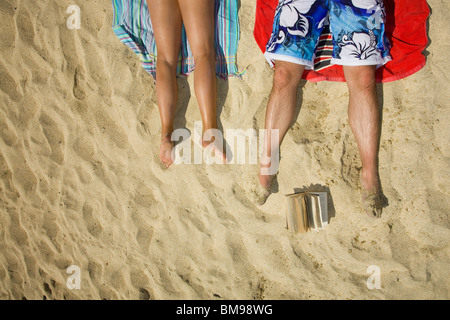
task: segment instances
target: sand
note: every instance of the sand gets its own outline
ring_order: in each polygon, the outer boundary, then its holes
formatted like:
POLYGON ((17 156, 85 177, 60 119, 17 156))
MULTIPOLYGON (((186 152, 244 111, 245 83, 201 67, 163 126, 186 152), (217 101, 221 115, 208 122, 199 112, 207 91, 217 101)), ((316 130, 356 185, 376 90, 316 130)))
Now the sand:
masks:
MULTIPOLYGON (((280 170, 277 177, 278 189, 261 207, 251 201, 249 194, 256 178, 257 166, 252 164, 230 165, 182 164, 163 170, 158 160, 160 125, 153 80, 142 68, 136 55, 119 41, 111 30, 112 8, 109 1, 2 0, 0 8, 0 299, 448 299, 450 295, 449 259, 450 101, 448 53, 450 49, 449 18, 450 2, 440 0, 430 0, 429 39, 426 67, 410 77, 378 87, 383 109, 383 120, 380 155, 380 173, 384 191, 389 203, 380 219, 369 219, 362 212, 359 184, 360 162, 355 142, 347 121, 347 89, 344 83, 303 83, 298 105, 301 109, 282 146, 280 170), (314 186, 328 191, 333 216, 325 230, 296 235, 285 228, 285 194, 314 186), (74 3, 81 8, 81 29, 67 29, 68 7, 74 3), (378 273, 381 286, 367 285, 378 273), (79 289, 69 286, 78 283, 79 289)), ((255 1, 242 0, 239 14, 241 26, 238 66, 247 70, 241 79, 219 80, 219 115, 222 128, 261 129, 264 125, 264 115, 273 73, 253 39, 255 1)), ((179 79, 180 96, 175 126, 192 131, 200 116, 191 77, 179 79)))

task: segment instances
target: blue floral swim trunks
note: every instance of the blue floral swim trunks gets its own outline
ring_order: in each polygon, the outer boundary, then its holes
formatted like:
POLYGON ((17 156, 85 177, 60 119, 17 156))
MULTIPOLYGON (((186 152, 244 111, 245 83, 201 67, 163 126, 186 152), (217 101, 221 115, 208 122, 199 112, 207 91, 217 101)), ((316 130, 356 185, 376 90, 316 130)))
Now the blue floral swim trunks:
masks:
POLYGON ((266 46, 265 56, 272 67, 276 60, 286 61, 304 65, 309 69, 313 69, 315 54, 315 50, 324 26, 329 25, 331 31, 333 43, 333 51, 331 63, 350 66, 367 65, 374 65, 381 66, 392 59, 389 54, 390 45, 385 33, 385 8, 382 0, 280 0, 275 13, 272 35, 266 46))

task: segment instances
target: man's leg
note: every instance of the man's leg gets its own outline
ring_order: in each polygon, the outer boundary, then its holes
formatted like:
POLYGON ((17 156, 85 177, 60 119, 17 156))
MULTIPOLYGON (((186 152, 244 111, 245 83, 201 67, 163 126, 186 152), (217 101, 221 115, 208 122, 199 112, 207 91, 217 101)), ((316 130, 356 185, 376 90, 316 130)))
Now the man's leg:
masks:
MULTIPOLYGON (((287 131, 292 121, 294 116, 297 97, 297 91, 305 66, 283 61, 276 61, 272 89, 267 106, 265 124, 266 134, 264 143, 263 154, 270 158, 273 152, 279 152, 280 149, 272 150, 272 145, 280 146, 287 131), (274 144, 271 140, 271 130, 278 130, 279 138, 274 144)), ((259 182, 264 191, 257 201, 263 204, 270 194, 270 185, 275 175, 268 175, 262 174, 260 169, 259 182)), ((266 164, 261 164, 261 169, 265 167, 269 167, 270 163, 266 164)))
POLYGON ((348 109, 349 123, 356 140, 362 163, 361 178, 361 185, 363 189, 363 201, 368 215, 380 217, 382 206, 381 199, 381 186, 378 169, 378 157, 381 127, 380 118, 380 109, 377 96, 375 74, 376 66, 344 66, 343 68, 349 91, 349 105, 348 109))

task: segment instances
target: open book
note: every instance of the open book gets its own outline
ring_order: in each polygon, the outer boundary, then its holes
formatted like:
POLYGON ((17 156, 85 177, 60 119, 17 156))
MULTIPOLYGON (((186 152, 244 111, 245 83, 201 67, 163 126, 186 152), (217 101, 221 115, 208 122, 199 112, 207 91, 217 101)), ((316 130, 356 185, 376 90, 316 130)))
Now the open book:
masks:
POLYGON ((285 195, 288 202, 286 213, 286 225, 289 230, 292 230, 298 233, 303 233, 308 231, 309 229, 317 231, 324 228, 328 223, 328 217, 327 194, 326 192, 304 192, 285 195))

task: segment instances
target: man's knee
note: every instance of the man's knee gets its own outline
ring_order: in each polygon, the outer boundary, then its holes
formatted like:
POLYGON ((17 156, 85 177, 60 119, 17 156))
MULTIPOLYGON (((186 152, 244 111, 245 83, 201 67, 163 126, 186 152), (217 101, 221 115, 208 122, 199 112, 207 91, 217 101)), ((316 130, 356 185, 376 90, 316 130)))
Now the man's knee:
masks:
POLYGON ((376 89, 376 70, 375 66, 360 66, 356 67, 346 67, 346 78, 347 84, 350 90, 366 91, 370 91, 376 89))
POLYGON ((304 70, 304 66, 301 66, 290 63, 281 63, 277 62, 274 73, 273 80, 273 90, 277 91, 281 91, 284 89, 296 89, 301 79, 304 70))

